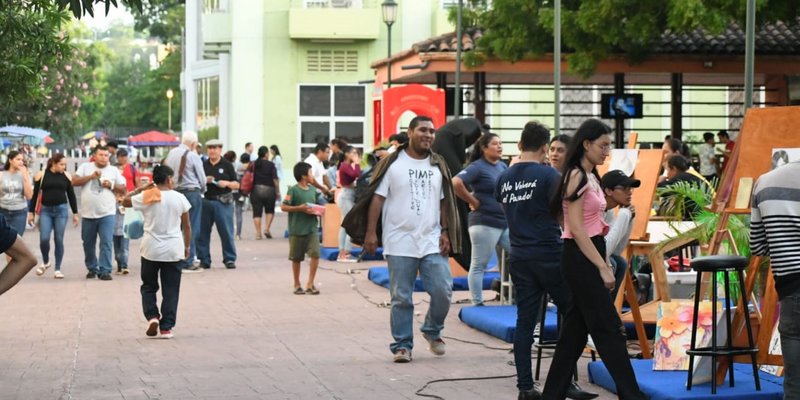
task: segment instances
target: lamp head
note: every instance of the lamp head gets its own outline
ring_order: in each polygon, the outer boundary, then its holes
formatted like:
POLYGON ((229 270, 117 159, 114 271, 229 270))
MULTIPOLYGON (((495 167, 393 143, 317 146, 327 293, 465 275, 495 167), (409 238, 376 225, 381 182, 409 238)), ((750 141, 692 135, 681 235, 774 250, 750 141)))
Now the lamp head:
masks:
POLYGON ((166 97, 169 99, 172 99, 174 97, 174 93, 172 89, 167 89, 166 93, 166 97))
POLYGON ((391 26, 395 22, 397 18, 397 13, 398 3, 393 0, 384 0, 381 4, 382 13, 383 21, 387 26, 391 26))

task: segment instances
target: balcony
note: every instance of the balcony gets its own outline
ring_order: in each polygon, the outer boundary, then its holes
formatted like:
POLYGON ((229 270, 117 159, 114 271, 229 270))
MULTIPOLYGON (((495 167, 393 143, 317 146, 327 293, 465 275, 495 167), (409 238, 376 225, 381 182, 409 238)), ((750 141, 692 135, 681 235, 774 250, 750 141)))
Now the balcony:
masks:
POLYGON ((382 22, 379 8, 363 8, 361 0, 305 0, 302 7, 293 8, 289 9, 289 37, 293 39, 322 40, 341 40, 345 41, 360 40, 376 40, 379 36, 382 22))
POLYGON ((230 46, 232 35, 232 14, 229 8, 229 2, 226 0, 204 0, 202 17, 202 34, 203 42, 206 51, 222 46, 230 46))

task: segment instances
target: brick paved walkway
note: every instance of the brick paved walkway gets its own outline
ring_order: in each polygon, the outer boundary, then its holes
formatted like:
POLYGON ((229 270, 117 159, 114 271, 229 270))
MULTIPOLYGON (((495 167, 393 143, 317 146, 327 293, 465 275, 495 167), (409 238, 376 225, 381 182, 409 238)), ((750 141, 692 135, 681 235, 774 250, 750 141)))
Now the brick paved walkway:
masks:
MULTIPOLYGON (((0 365, 0 399, 416 399, 415 392, 429 380, 514 374, 509 352, 448 339, 447 355, 438 359, 429 353, 415 323, 416 346, 413 363, 400 365, 391 363, 388 309, 369 304, 357 291, 378 303, 389 300, 388 291, 367 281, 366 272, 352 276, 327 270, 318 272, 319 296, 292 296, 291 271, 287 260, 287 239, 253 240, 253 226, 247 219, 242 241, 237 242, 239 257, 235 271, 222 268, 219 240, 212 240, 213 268, 203 273, 183 276, 175 340, 147 339, 139 294, 139 241, 131 242, 131 275, 114 277, 113 281, 86 280, 79 229, 69 228, 66 239, 65 280, 53 280, 51 271, 39 278, 32 271, 19 285, 0 298, 0 341, 4 358, 0 365)), ((449 399, 516 399, 514 378, 496 380, 436 383, 425 392, 449 399)), ((508 350, 512 346, 466 327, 457 317, 460 305, 452 305, 444 335, 508 350)), ((343 271, 347 268, 366 267, 377 263, 341 264, 323 262, 321 266, 343 271)), ((38 254, 38 231, 27 231, 25 241, 38 254)), ((286 222, 285 214, 278 214, 273 232, 283 232, 286 222)), ((603 393, 601 399, 617 398, 600 388, 584 382, 586 388, 603 393)), ((586 380, 585 358, 580 367, 582 382, 586 380)), ((455 292, 454 300, 468 298, 467 292, 455 292)), ((428 306, 423 302, 416 308, 423 316, 428 306)), ((416 294, 415 301, 424 300, 428 295, 416 294)))

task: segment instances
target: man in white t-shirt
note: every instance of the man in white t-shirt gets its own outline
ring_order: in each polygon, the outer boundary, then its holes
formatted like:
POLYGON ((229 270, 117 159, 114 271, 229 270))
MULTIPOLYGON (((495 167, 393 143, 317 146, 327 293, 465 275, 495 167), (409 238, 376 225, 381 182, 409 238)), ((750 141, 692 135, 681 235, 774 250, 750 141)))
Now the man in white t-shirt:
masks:
POLYGON ((124 194, 126 189, 126 181, 117 167, 110 165, 109 160, 109 150, 104 146, 97 146, 94 151, 94 162, 88 162, 81 165, 72 180, 73 186, 82 187, 80 198, 80 213, 82 217, 82 223, 81 232, 85 257, 85 265, 88 270, 87 279, 92 279, 96 277, 102 280, 111 280, 113 234, 117 204, 116 193, 124 194), (100 253, 99 262, 96 253, 96 243, 98 235, 100 239, 100 253))
POLYGON ((712 182, 717 176, 717 158, 715 152, 714 134, 711 132, 705 132, 703 135, 704 143, 700 145, 699 150, 700 173, 707 181, 712 182))
POLYGON ((445 343, 440 337, 449 308, 452 291, 452 279, 447 258, 452 248, 448 232, 450 209, 454 209, 453 195, 449 172, 443 159, 430 150, 434 135, 434 127, 431 118, 417 115, 409 124, 409 144, 383 160, 381 164, 388 164, 382 176, 375 176, 379 181, 369 207, 364 250, 372 254, 377 246, 377 224, 381 218, 383 251, 387 257, 390 280, 391 307, 390 324, 394 341, 390 346, 395 362, 401 363, 410 362, 413 345, 413 330, 414 308, 412 294, 418 272, 431 299, 429 310, 421 329, 432 353, 438 356, 445 355, 445 343))
POLYGON ((312 166, 312 175, 315 179, 310 184, 319 190, 317 191, 327 196, 328 196, 333 185, 330 181, 326 173, 324 162, 328 160, 330 155, 330 147, 325 143, 318 143, 314 149, 313 153, 306 157, 305 162, 312 166))

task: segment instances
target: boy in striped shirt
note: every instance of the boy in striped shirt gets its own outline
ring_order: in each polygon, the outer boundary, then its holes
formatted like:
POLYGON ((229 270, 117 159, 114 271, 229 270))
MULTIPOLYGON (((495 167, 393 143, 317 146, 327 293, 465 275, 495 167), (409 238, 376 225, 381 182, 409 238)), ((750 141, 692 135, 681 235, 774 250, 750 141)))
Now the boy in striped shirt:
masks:
POLYGON ((775 281, 775 285, 780 301, 779 331, 784 362, 784 399, 800 399, 800 250, 800 193, 800 160, 785 165, 761 176, 754 187, 751 218, 751 250, 754 255, 769 256, 775 281))

